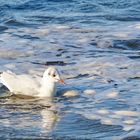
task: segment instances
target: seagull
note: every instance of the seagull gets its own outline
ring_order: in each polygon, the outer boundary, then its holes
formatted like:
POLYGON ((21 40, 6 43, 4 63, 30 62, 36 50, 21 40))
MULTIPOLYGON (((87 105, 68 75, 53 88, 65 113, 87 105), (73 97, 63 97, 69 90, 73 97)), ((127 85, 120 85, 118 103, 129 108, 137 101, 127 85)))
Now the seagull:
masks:
POLYGON ((64 80, 63 79, 62 80, 58 71, 55 67, 51 66, 49 66, 45 71, 43 74, 43 75, 42 79, 40 79, 34 78, 30 75, 25 74, 17 75, 14 73, 8 70, 9 71, 1 72, 0 75, 0 81, 3 85, 7 87, 9 91, 13 94, 17 94, 29 96, 42 97, 52 97, 56 96, 57 89, 56 89, 58 81, 59 82, 62 84, 64 84, 64 80))

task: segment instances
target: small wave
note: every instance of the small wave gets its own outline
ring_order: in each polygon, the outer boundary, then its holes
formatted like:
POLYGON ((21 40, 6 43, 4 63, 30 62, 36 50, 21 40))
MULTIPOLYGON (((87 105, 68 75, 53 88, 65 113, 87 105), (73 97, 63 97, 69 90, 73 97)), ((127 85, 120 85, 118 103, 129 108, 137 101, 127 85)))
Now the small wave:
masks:
POLYGON ((15 19, 10 19, 4 22, 6 23, 3 24, 10 26, 21 27, 25 27, 34 26, 28 23, 25 23, 24 21, 24 23, 19 21, 15 19))
POLYGON ((0 32, 4 31, 8 29, 8 27, 4 26, 0 26, 0 32))
POLYGON ((136 50, 140 50, 140 40, 138 39, 131 39, 129 40, 114 40, 114 47, 116 48, 125 49, 123 50, 127 49, 130 49, 135 51, 136 50))

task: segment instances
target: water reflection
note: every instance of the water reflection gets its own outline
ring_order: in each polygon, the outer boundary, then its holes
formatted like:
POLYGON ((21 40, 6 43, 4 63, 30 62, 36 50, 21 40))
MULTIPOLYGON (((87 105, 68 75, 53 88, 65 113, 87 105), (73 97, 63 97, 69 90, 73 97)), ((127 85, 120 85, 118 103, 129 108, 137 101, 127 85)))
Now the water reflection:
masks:
POLYGON ((0 98, 0 102, 1 108, 0 113, 3 114, 0 118, 0 123, 1 127, 6 131, 2 134, 6 136, 6 134, 9 130, 5 129, 8 128, 12 130, 10 131, 13 131, 12 135, 14 138, 19 136, 24 138, 27 136, 30 137, 34 135, 34 136, 39 137, 47 137, 54 127, 59 120, 59 117, 57 107, 54 101, 56 99, 46 98, 47 99, 34 98, 20 95, 17 96, 13 96, 5 97, 0 98), (22 131, 23 134, 19 134, 15 131, 13 130, 21 131, 22 131), (26 136, 24 135, 25 132, 26 136), (15 120, 16 118, 16 122, 15 120))
POLYGON ((53 128, 58 120, 59 117, 58 116, 57 112, 51 110, 45 109, 44 108, 41 112, 42 120, 41 121, 43 129, 44 127, 47 132, 48 132, 53 129, 53 128))
MULTIPOLYGON (((139 108, 140 70, 139 72, 140 66, 139 58, 140 53, 139 48, 140 24, 130 23, 129 24, 117 25, 102 27, 82 26, 75 27, 65 24, 52 24, 50 25, 46 24, 43 26, 38 26, 37 28, 24 26, 20 28, 16 28, 7 27, 9 28, 0 34, 0 59, 1 57, 0 66, 1 71, 9 69, 20 74, 26 72, 35 75, 40 75, 44 69, 43 64, 57 65, 62 71, 67 84, 66 87, 71 87, 78 90, 78 96, 68 99, 70 95, 76 95, 75 91, 65 93, 66 97, 61 103, 63 103, 59 106, 53 101, 48 101, 45 99, 28 99, 13 97, 0 99, 0 114, 4 114, 1 117, 1 126, 5 129, 1 133, 5 135, 8 130, 3 126, 7 126, 11 129, 10 132, 14 129, 14 134, 22 137, 22 132, 28 136, 46 136, 54 128, 58 120, 62 128, 60 132, 59 130, 60 135, 72 135, 73 126, 69 125, 69 129, 65 129, 68 125, 67 123, 63 123, 59 121, 59 107, 61 108, 60 113, 70 111, 74 114, 73 115, 65 119, 71 123, 76 117, 75 113, 85 117, 83 120, 85 126, 89 125, 86 119, 87 118, 92 122, 96 119, 100 120, 101 124, 111 125, 114 129, 116 124, 124 128, 117 134, 121 136, 121 132, 125 134, 131 132, 135 132, 135 135, 139 135, 140 126, 139 123, 140 121, 139 116, 140 112, 139 108)), ((102 126, 101 128, 107 137, 114 135, 114 131, 108 134, 102 126)), ((98 135, 102 134, 96 133, 93 135, 89 134, 89 137, 94 139, 98 135)), ((79 135, 85 133, 83 137, 87 135, 86 130, 79 131, 79 135)), ((81 126, 80 123, 77 123, 75 129, 79 130, 81 126)), ((80 122, 79 116, 76 121, 76 122, 80 122)), ((6 96, 3 91, 1 96, 6 96)), ((97 128, 96 123, 95 125, 96 130, 97 128)))

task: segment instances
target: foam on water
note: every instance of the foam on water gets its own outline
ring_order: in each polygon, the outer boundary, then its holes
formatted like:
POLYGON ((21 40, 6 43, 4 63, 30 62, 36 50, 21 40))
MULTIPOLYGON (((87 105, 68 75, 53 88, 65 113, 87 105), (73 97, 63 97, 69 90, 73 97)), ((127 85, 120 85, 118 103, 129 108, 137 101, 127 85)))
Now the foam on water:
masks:
MULTIPOLYGON (((58 102, 54 101, 51 106, 55 105, 59 107, 53 110, 53 111, 46 108, 46 104, 40 105, 40 101, 36 106, 36 101, 32 101, 30 105, 29 101, 21 103, 17 98, 14 102, 11 98, 0 102, 4 106, 0 111, 5 113, 5 118, 1 119, 1 126, 5 128, 7 131, 3 132, 5 137, 8 131, 5 127, 10 127, 14 129, 13 127, 21 128, 22 126, 27 135, 31 136, 26 129, 28 126, 28 130, 33 129, 32 135, 38 137, 39 133, 45 138, 52 133, 61 137, 64 135, 68 136, 72 135, 75 138, 81 135, 85 139, 87 131, 90 132, 87 137, 104 139, 104 134, 106 138, 113 137, 115 129, 119 130, 116 137, 119 138, 123 138, 126 134, 139 136, 140 127, 139 122, 140 122, 139 97, 140 86, 139 81, 140 74, 139 49, 139 41, 135 45, 134 40, 139 39, 139 23, 132 23, 125 25, 117 25, 96 27, 92 26, 92 27, 81 26, 77 27, 73 25, 53 23, 54 24, 39 25, 36 27, 21 27, 14 28, 10 27, 2 33, 0 35, 0 67, 2 71, 8 69, 9 69, 17 73, 29 73, 33 75, 41 76, 45 68, 44 64, 48 62, 55 65, 62 71, 62 74, 67 84, 63 87, 59 85, 58 90, 66 91, 65 93, 65 97, 58 98, 58 102), (66 121, 75 121, 68 126, 66 121), (15 107, 18 111, 13 110, 15 109, 10 110, 10 107, 15 107), (73 128, 79 133, 74 135, 73 128), (51 63, 58 61, 64 63, 51 63), (19 122, 23 119, 21 123, 16 124, 16 121, 19 122), (12 115, 13 112, 20 115, 12 115), (97 129, 93 136, 93 130, 97 129), (83 128, 82 130, 81 125, 84 124, 83 128), (35 114, 32 112, 34 108, 35 114), (59 131, 61 127, 63 131, 59 131), (30 121, 34 124, 31 125, 30 121)), ((18 136, 24 137, 19 132, 22 129, 19 129, 18 136)))
POLYGON ((86 89, 88 90, 84 90, 85 95, 86 94, 90 94, 88 95, 92 94, 95 94, 97 92, 93 89, 86 89))
POLYGON ((117 111, 113 112, 117 115, 126 116, 138 116, 140 114, 138 112, 134 111, 129 111, 124 110, 120 111, 117 111))

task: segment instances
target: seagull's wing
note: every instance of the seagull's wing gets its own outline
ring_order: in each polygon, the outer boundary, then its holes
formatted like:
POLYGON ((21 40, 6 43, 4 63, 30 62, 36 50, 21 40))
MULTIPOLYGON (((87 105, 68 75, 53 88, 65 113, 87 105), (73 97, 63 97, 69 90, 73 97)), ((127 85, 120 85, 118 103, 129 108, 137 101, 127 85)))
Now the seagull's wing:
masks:
POLYGON ((21 93, 25 95, 33 95, 37 94, 39 89, 39 85, 40 83, 32 77, 28 75, 17 75, 9 71, 1 73, 0 77, 1 83, 7 87, 10 91, 11 92, 16 93, 14 94, 19 94, 21 93))

